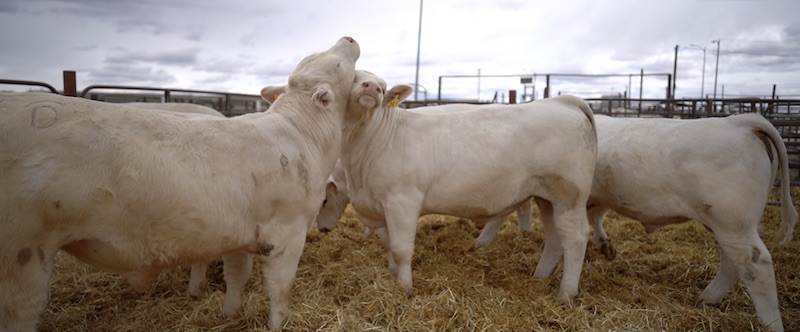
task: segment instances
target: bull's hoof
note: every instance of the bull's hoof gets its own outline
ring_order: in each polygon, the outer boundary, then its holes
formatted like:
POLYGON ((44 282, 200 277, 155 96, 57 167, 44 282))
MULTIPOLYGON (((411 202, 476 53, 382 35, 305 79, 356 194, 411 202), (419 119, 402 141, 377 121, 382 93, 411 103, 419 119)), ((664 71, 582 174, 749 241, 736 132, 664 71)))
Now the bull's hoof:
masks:
POLYGON ((602 253, 606 259, 610 261, 614 259, 615 258, 617 253, 610 240, 607 239, 601 242, 599 250, 602 253))

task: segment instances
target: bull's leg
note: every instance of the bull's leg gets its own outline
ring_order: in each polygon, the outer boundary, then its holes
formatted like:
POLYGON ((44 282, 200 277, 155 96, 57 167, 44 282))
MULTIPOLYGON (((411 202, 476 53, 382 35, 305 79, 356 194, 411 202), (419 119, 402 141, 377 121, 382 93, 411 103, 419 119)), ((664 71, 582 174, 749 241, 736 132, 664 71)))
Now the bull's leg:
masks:
POLYGON ((386 216, 387 232, 388 230, 390 265, 393 258, 396 267, 396 272, 399 282, 404 289, 407 296, 413 295, 412 269, 411 264, 414 251, 415 239, 419 216, 419 211, 421 203, 421 199, 418 201, 409 198, 404 200, 396 199, 391 202, 384 205, 386 216))
POLYGON ((591 206, 587 211, 589 223, 593 231, 593 241, 597 249, 604 255, 607 260, 613 260, 616 256, 616 251, 611 242, 603 227, 603 223, 604 217, 608 209, 600 206, 591 206))
POLYGON ((559 298, 564 301, 569 302, 577 295, 579 287, 579 283, 588 240, 588 236, 589 230, 585 206, 578 205, 563 211, 557 206, 554 207, 555 220, 554 224, 563 252, 564 261, 563 266, 563 274, 559 291, 559 298))
POLYGON ((191 265, 190 279, 189 282, 188 291, 191 297, 197 299, 205 297, 207 290, 207 284, 206 273, 208 264, 204 262, 202 263, 196 263, 191 265))
POLYGON ((4 248, 0 254, 0 261, 2 265, 0 269, 0 307, 0 331, 35 331, 41 314, 46 306, 48 295, 48 288, 53 268, 53 259, 58 249, 46 250, 31 241, 28 246, 16 246, 15 241, 11 241, 10 245, 4 248))
POLYGON ((377 230, 378 233, 384 248, 386 249, 387 253, 388 268, 393 275, 397 276, 398 271, 397 269, 397 265, 391 251, 390 244, 389 232, 387 227, 382 227, 377 230))
MULTIPOLYGON (((236 317, 239 313, 242 307, 241 298, 242 291, 250 277, 252 271, 253 259, 251 254, 242 252, 228 254, 223 256, 223 271, 226 287, 222 310, 223 315, 228 318, 236 317)), ((205 273, 205 265, 203 269, 205 273)))
POLYGON ((488 220, 481 233, 478 237, 476 241, 476 247, 484 247, 490 244, 493 239, 501 228, 507 216, 501 216, 488 220))
POLYGON ((307 232, 308 220, 297 220, 288 225, 277 225, 271 229, 264 229, 262 234, 260 244, 264 250, 260 250, 263 263, 262 268, 264 287, 270 300, 270 310, 269 329, 275 329, 281 326, 284 313, 288 307, 290 290, 295 277, 299 261, 303 251, 307 232))
MULTIPOLYGON (((753 229, 746 236, 738 237, 717 235, 717 239, 720 245, 722 254, 727 253, 728 259, 734 264, 739 277, 745 285, 754 305, 759 321, 773 331, 783 331, 783 327, 777 295, 777 289, 771 255, 758 235, 757 230, 753 229)), ((728 286, 730 276, 722 276, 719 281, 715 278, 709 286, 715 287, 719 290, 728 286)), ((703 294, 716 295, 713 289, 708 292, 703 294)), ((720 273, 727 273, 721 269, 720 273)))
POLYGON ((549 201, 536 197, 535 200, 539 210, 545 237, 545 245, 540 259, 538 263, 533 276, 539 278, 546 278, 550 276, 561 258, 563 251, 558 234, 555 229, 554 225, 553 206, 549 201))
POLYGON ((532 199, 529 199, 524 203, 517 209, 518 229, 522 231, 531 231, 532 223, 532 199))
POLYGON ((133 290, 138 293, 144 293, 149 291, 155 277, 155 273, 146 269, 141 271, 136 271, 122 272, 120 273, 128 282, 133 290))
POLYGON ((704 290, 700 296, 701 303, 708 305, 715 305, 719 304, 724 296, 737 280, 738 276, 736 265, 731 259, 731 254, 727 252, 727 248, 720 247, 720 269, 714 278, 704 290))

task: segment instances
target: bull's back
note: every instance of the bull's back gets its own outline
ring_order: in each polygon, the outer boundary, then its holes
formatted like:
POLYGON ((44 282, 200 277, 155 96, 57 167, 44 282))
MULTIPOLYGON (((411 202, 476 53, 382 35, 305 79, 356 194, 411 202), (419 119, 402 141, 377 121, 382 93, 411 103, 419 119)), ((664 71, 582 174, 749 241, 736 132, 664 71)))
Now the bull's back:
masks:
POLYGON ((473 216, 486 217, 506 207, 495 198, 505 196, 507 192, 519 197, 507 197, 506 202, 522 201, 533 195, 546 197, 563 188, 577 193, 569 199, 578 199, 582 195, 588 195, 594 170, 596 142, 592 121, 583 111, 573 106, 550 100, 545 102, 514 105, 491 105, 477 106, 457 114, 437 115, 436 130, 429 131, 442 136, 436 139, 420 140, 420 144, 432 147, 424 150, 429 155, 419 156, 425 166, 423 173, 430 176, 420 182, 429 185, 421 190, 427 192, 426 209, 438 213, 458 215, 464 206, 480 206, 487 202, 498 202, 497 207, 487 207, 487 211, 476 211, 473 216), (442 196, 449 200, 446 204, 438 201, 442 196), (446 207, 453 209, 441 211, 446 207))
POLYGON ((700 218, 686 211, 700 211, 704 206, 723 205, 717 199, 728 199, 723 193, 735 195, 750 187, 765 192, 771 175, 771 163, 763 143, 751 130, 734 125, 727 118, 717 118, 693 120, 658 119, 624 119, 596 116, 598 137, 598 157, 594 183, 590 200, 596 204, 605 205, 642 221, 661 218, 669 214, 690 218, 700 218))

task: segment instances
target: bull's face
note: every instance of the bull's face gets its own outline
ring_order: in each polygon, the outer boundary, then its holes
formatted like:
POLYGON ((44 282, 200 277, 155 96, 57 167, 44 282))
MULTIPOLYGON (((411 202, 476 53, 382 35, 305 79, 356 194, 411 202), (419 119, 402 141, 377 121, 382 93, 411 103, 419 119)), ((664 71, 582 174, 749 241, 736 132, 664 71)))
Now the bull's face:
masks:
POLYGON ((350 92, 350 99, 352 104, 356 103, 362 107, 370 110, 382 105, 385 98, 386 87, 386 83, 384 80, 368 71, 358 70, 355 74, 355 81, 350 92))
POLYGON ((286 92, 300 91, 310 93, 314 102, 324 108, 329 108, 333 102, 339 105, 346 105, 349 90, 355 78, 355 63, 360 55, 360 48, 357 42, 349 37, 342 37, 336 44, 326 51, 308 56, 299 63, 289 78, 286 92))

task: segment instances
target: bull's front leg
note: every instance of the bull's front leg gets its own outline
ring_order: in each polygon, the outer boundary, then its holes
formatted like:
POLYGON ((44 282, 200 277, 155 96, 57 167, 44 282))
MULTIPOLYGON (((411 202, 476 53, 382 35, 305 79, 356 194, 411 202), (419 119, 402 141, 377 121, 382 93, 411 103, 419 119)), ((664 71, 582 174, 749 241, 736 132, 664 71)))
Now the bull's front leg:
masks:
POLYGON ((5 240, 4 244, 9 245, 0 252, 0 261, 9 263, 0 270, 0 331, 36 331, 39 319, 46 306, 48 295, 48 288, 53 268, 53 259, 58 249, 48 249, 38 245, 33 241, 27 242, 27 245, 19 246, 18 242, 5 240))
POLYGON ((381 228, 377 229, 378 234, 382 244, 387 253, 387 260, 388 268, 393 275, 397 276, 398 272, 396 263, 392 254, 388 229, 386 226, 381 228))
POLYGON ((223 256, 223 272, 226 285, 226 290, 223 303, 222 312, 226 318, 232 318, 237 316, 241 310, 242 305, 241 300, 241 294, 252 272, 253 258, 251 254, 242 252, 228 254, 223 256))
POLYGON ((411 264, 414 251, 415 239, 416 231, 418 223, 421 200, 419 202, 400 199, 396 199, 391 203, 384 205, 386 214, 386 218, 388 238, 389 242, 388 247, 388 253, 391 265, 392 259, 396 267, 396 272, 399 282, 405 291, 407 296, 412 296, 413 292, 412 269, 411 264))
POLYGON ((287 224, 276 223, 270 227, 263 227, 259 238, 260 254, 262 261, 263 286, 270 301, 270 308, 269 329, 275 329, 282 325, 283 316, 287 309, 290 298, 289 294, 297 271, 299 261, 303 251, 309 223, 313 218, 302 218, 287 224))

